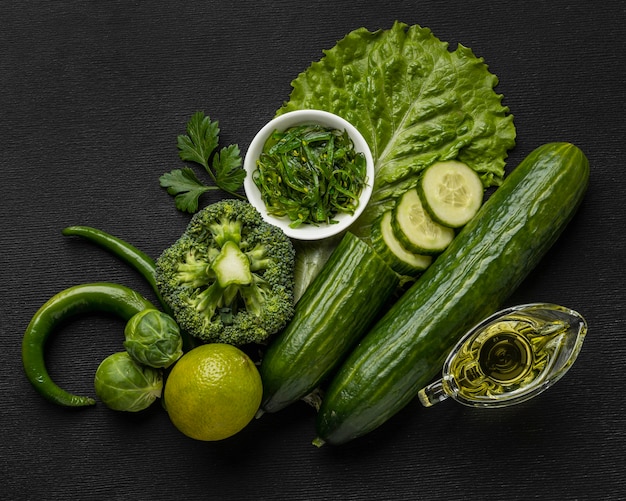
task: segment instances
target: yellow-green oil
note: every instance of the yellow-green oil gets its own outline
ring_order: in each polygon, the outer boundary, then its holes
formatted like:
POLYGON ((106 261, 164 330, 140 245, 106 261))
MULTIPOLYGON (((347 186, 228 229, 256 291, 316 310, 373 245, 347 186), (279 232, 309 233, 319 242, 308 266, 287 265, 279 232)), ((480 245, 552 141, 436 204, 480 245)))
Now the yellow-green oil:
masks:
POLYGON ((462 347, 450 363, 448 383, 454 386, 453 391, 458 398, 473 401, 493 398, 514 391, 522 391, 537 380, 543 374, 550 369, 554 360, 555 351, 559 350, 562 339, 566 334, 570 324, 562 321, 539 322, 523 313, 517 313, 487 326, 462 347))

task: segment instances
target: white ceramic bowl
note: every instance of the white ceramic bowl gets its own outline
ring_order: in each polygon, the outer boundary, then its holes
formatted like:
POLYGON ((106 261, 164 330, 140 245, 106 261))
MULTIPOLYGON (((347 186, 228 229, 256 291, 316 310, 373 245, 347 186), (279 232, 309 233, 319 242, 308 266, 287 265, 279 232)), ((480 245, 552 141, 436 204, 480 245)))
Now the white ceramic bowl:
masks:
POLYGON ((319 240, 335 235, 344 231, 355 221, 365 208, 371 196, 375 172, 372 154, 366 141, 356 128, 340 116, 322 110, 297 110, 280 115, 266 124, 253 139, 244 158, 244 168, 247 174, 244 183, 244 189, 249 202, 257 208, 266 221, 281 228, 289 237, 300 240, 319 240), (317 225, 303 224, 296 228, 290 228, 290 221, 288 217, 279 218, 268 214, 260 192, 252 178, 252 174, 256 169, 258 159, 269 136, 276 130, 283 131, 291 127, 303 124, 319 124, 323 126, 347 131, 354 144, 355 151, 363 153, 366 159, 367 183, 363 188, 356 211, 353 215, 345 213, 337 214, 334 219, 339 222, 333 224, 323 224, 317 225))

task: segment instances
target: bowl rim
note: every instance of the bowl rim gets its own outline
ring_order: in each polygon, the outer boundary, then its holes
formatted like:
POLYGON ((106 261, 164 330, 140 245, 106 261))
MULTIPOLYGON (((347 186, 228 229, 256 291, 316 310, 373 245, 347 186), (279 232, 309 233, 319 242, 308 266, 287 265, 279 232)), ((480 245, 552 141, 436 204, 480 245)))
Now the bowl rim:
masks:
POLYGON ((244 182, 244 189, 247 199, 261 214, 265 221, 282 229, 287 236, 299 240, 319 240, 331 237, 348 229, 359 217, 367 205, 372 194, 375 170, 372 153, 366 140, 354 125, 342 117, 333 113, 316 109, 292 110, 275 117, 264 125, 256 134, 250 144, 244 157, 244 168, 246 175, 244 182), (276 130, 283 131, 293 126, 307 123, 314 123, 333 128, 347 131, 354 144, 355 150, 364 154, 366 160, 367 182, 363 188, 359 200, 359 204, 353 215, 347 214, 339 214, 334 218, 339 222, 334 224, 325 223, 318 225, 306 224, 296 228, 289 227, 290 221, 287 217, 279 218, 268 214, 259 190, 252 180, 252 173, 256 168, 256 162, 268 137, 276 130))

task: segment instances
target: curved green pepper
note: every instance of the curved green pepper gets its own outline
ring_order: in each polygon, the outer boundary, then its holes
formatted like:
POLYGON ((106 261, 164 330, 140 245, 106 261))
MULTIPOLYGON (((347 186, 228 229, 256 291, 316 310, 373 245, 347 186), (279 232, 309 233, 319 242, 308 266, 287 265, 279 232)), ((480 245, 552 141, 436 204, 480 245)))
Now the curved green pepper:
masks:
POLYGON ((137 292, 127 287, 112 283, 103 282, 77 285, 64 290, 56 294, 40 307, 31 320, 24 334, 22 345, 22 361, 28 379, 39 393, 49 400, 60 405, 74 407, 94 405, 95 399, 88 397, 74 395, 61 388, 53 382, 46 368, 44 354, 46 341, 55 328, 61 321, 79 314, 97 311, 115 314, 127 321, 138 312, 156 307, 137 292))
POLYGON ((87 226, 70 226, 62 229, 62 234, 66 236, 80 236, 110 252, 135 269, 144 277, 153 290, 164 307, 167 308, 163 301, 156 283, 155 274, 155 265, 154 260, 142 251, 125 241, 101 230, 87 226))
MULTIPOLYGON (((156 282, 155 262, 152 258, 131 244, 102 230, 87 226, 70 226, 62 230, 62 234, 66 236, 80 236, 108 251, 122 260, 140 273, 151 287, 165 312, 171 316, 174 316, 172 310, 163 299, 156 282)), ((196 340, 186 332, 181 330, 181 334, 183 341, 183 348, 186 352, 198 344, 196 340)))

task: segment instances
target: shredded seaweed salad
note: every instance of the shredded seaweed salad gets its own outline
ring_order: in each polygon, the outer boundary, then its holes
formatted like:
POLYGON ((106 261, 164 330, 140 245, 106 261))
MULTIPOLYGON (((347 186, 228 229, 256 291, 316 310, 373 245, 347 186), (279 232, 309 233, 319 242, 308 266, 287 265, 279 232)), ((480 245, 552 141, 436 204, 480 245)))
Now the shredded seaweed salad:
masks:
POLYGON ((359 197, 367 181, 366 160, 363 154, 355 150, 353 143, 347 132, 322 126, 317 124, 307 124, 292 127, 284 131, 274 131, 264 146, 253 175, 253 180, 259 189, 269 214, 279 217, 288 216, 291 222, 289 226, 296 228, 303 224, 337 223, 335 216, 339 213, 353 214, 359 204, 359 197))

